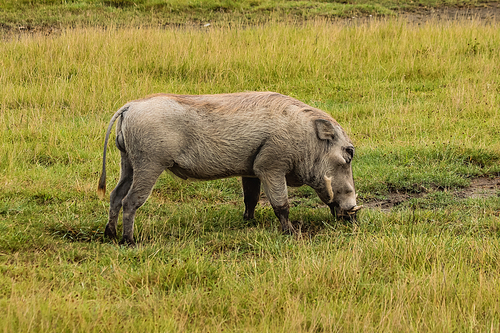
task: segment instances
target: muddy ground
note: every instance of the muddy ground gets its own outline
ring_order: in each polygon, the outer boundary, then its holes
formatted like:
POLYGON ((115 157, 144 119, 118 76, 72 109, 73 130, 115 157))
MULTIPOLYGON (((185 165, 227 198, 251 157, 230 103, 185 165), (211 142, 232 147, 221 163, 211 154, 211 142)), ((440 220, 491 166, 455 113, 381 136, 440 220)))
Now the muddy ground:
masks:
MULTIPOLYGON (((486 24, 496 23, 500 22, 500 2, 489 2, 491 3, 482 4, 478 6, 465 6, 443 7, 434 8, 428 7, 419 7, 411 9, 401 10, 397 12, 398 16, 403 18, 410 24, 418 25, 433 21, 448 21, 450 22, 468 20, 472 20, 486 24)), ((343 22, 349 25, 369 22, 375 20, 385 18, 363 15, 344 19, 339 19, 340 22, 343 22)))
MULTIPOLYGON (((500 196, 500 177, 482 177, 473 179, 469 187, 455 190, 437 190, 440 191, 446 191, 454 197, 458 199, 477 198, 483 198, 500 196)), ((408 193, 392 192, 386 195, 384 199, 368 201, 363 203, 365 208, 379 209, 383 211, 389 211, 393 208, 415 198, 423 198, 436 191, 429 191, 431 192, 415 193, 408 193)))
POLYGON ((400 12, 400 14, 407 19, 408 23, 421 24, 431 20, 446 20, 450 21, 469 20, 481 21, 483 23, 492 23, 500 21, 500 3, 496 2, 492 2, 475 7, 453 7, 431 8, 420 7, 414 10, 400 12))

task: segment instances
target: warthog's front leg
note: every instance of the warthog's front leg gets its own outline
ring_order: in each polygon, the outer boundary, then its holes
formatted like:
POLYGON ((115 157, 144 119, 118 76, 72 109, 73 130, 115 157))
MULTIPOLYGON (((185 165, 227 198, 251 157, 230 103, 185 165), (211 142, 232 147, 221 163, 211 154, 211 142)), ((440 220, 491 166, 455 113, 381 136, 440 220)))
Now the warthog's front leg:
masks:
POLYGON ((296 232, 289 219, 289 208, 287 190, 286 180, 284 175, 274 174, 267 174, 262 175, 261 178, 264 190, 276 215, 280 222, 281 227, 281 231, 286 234, 292 234, 296 232))
POLYGON ((242 177, 242 182, 244 197, 245 208, 244 217, 245 220, 254 219, 255 208, 258 202, 260 195, 260 186, 261 182, 259 178, 242 177))
POLYGON ((288 202, 284 205, 279 206, 273 205, 272 206, 274 211, 280 222, 281 226, 281 231, 285 234, 291 235, 297 232, 289 220, 289 206, 288 202))

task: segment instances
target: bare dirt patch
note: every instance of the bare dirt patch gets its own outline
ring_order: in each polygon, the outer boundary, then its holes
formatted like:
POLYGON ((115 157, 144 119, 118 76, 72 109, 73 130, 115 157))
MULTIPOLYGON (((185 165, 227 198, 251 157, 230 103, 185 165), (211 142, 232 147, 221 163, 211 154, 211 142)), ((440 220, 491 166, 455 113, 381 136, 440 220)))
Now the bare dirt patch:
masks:
MULTIPOLYGON (((500 2, 490 2, 488 3, 483 3, 477 6, 470 6, 430 7, 422 6, 395 10, 396 16, 406 21, 411 25, 422 25, 431 22, 453 22, 472 21, 479 22, 483 24, 494 24, 500 22, 500 2)), ((338 19, 338 22, 348 25, 356 25, 362 23, 368 23, 374 21, 387 19, 383 16, 361 15, 352 17, 338 19)))
POLYGON ((421 7, 400 12, 399 14, 406 19, 408 23, 419 24, 425 23, 432 20, 455 21, 470 20, 480 21, 484 23, 492 23, 500 21, 500 3, 496 2, 482 4, 481 6, 469 7, 441 7, 433 8, 421 7))
MULTIPOLYGON (((487 177, 482 177, 473 179, 470 186, 459 190, 449 191, 452 195, 458 199, 477 198, 486 198, 499 196, 500 190, 500 177, 491 178, 487 177)), ((405 202, 415 198, 424 198, 431 192, 423 193, 405 193, 393 192, 386 195, 385 199, 365 202, 363 204, 365 208, 378 209, 382 211, 389 211, 393 208, 405 202)), ((444 191, 439 189, 435 191, 444 191)))
POLYGON ((483 177, 474 179, 469 187, 455 192, 455 195, 460 198, 481 198, 495 196, 499 195, 500 187, 500 177, 490 178, 483 177))
MULTIPOLYGON (((478 198, 484 198, 500 196, 500 176, 494 177, 481 177, 472 179, 470 186, 463 188, 453 190, 441 188, 426 189, 421 187, 421 192, 414 193, 402 192, 390 192, 385 195, 383 199, 368 199, 361 202, 365 208, 372 209, 378 209, 387 212, 393 208, 405 203, 413 199, 424 198, 433 193, 446 191, 457 199, 478 198)), ((328 207, 321 202, 289 193, 289 203, 292 207, 305 205, 311 207, 328 207)), ((258 205, 265 206, 271 206, 264 193, 262 193, 258 205)))

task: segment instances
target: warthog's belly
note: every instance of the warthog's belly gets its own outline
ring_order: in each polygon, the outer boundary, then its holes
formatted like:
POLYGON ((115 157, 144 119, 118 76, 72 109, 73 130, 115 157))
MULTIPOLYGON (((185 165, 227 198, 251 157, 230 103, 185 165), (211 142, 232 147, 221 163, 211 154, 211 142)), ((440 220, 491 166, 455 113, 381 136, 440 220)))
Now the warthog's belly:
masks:
POLYGON ((202 170, 193 170, 186 168, 181 168, 178 164, 174 164, 174 166, 167 169, 170 171, 176 176, 182 179, 212 180, 237 176, 252 177, 256 177, 252 170, 229 170, 221 168, 214 168, 202 170))

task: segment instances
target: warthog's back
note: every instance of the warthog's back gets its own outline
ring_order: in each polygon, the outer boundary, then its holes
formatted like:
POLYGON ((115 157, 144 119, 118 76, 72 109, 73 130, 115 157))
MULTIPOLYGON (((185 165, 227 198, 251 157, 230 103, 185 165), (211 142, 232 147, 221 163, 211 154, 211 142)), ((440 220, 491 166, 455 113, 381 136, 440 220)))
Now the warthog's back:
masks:
POLYGON ((299 101, 276 93, 240 93, 234 94, 187 96, 162 94, 131 102, 121 124, 126 146, 128 151, 141 153, 147 151, 147 155, 162 156, 165 166, 181 178, 212 179, 233 176, 253 176, 253 162, 263 146, 271 140, 276 148, 276 154, 281 155, 285 154, 292 141, 304 131, 308 129, 304 122, 301 111, 309 106, 299 101))

